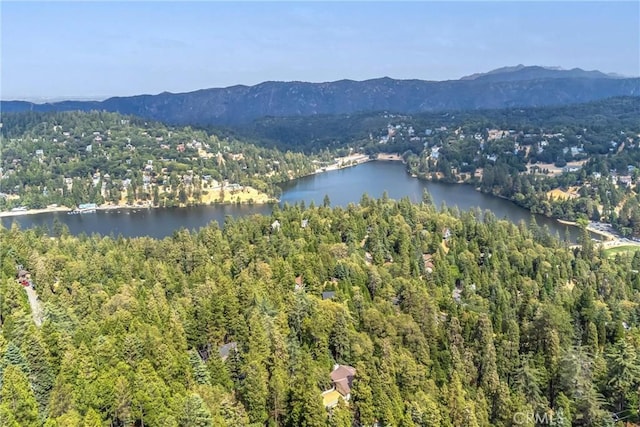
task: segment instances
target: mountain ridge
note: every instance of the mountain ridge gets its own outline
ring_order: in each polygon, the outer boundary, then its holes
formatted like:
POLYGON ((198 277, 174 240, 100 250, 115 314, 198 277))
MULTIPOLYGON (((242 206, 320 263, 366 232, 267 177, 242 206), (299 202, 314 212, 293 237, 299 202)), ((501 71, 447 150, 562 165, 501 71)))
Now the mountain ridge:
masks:
POLYGON ((556 105, 586 102, 616 96, 640 96, 640 78, 616 78, 597 71, 585 71, 580 69, 560 70, 547 67, 517 65, 464 77, 458 80, 432 81, 383 77, 361 81, 345 79, 323 83, 266 81, 252 86, 238 85, 222 88, 212 88, 180 93, 163 92, 155 95, 146 94, 109 98, 103 101, 78 101, 70 100, 52 103, 39 104, 23 101, 1 101, 0 106, 3 112, 34 111, 103 110, 135 115, 174 124, 218 124, 229 125, 247 123, 262 117, 273 116, 305 116, 321 114, 340 114, 373 111, 390 111, 400 113, 413 113, 446 110, 465 110, 556 105))

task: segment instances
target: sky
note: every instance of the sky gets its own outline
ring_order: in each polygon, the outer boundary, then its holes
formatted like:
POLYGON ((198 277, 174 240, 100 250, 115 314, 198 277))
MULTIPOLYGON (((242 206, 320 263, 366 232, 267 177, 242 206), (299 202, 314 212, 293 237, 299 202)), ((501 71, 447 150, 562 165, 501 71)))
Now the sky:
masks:
POLYGON ((363 2, 247 2, 153 2, 147 1, 109 2, 11 1, 1 0, 0 5, 1 35, 0 98, 38 101, 68 99, 104 99, 111 96, 185 92, 206 88, 257 84, 264 81, 298 81, 321 82, 344 79, 363 80, 387 76, 399 79, 448 80, 501 67, 520 64, 592 69, 632 76, 640 76, 640 2, 461 1, 363 2))

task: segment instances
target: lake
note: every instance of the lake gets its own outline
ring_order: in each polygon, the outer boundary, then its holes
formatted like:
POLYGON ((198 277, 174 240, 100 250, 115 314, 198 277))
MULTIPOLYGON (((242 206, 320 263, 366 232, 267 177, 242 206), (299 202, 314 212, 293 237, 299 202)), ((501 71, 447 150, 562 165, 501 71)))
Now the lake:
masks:
MULTIPOLYGON (((472 186, 431 182, 416 179, 410 176, 401 162, 376 161, 349 168, 308 176, 283 184, 280 204, 293 204, 303 201, 308 205, 311 201, 320 206, 327 194, 332 206, 345 206, 351 203, 358 203, 365 193, 374 198, 380 198, 385 191, 392 200, 407 197, 413 202, 420 202, 425 187, 429 192, 437 208, 444 203, 449 207, 457 206, 461 211, 478 207, 482 210, 491 210, 498 219, 505 218, 516 223, 523 220, 528 224, 531 218, 531 213, 509 201, 476 191, 472 186)), ((54 218, 67 225, 71 233, 75 235, 82 233, 108 235, 128 237, 147 236, 158 238, 169 236, 178 228, 198 229, 215 220, 222 225, 226 216, 238 217, 254 214, 270 214, 273 205, 216 205, 182 208, 167 208, 132 210, 128 209, 101 211, 89 214, 71 215, 64 213, 49 213, 1 218, 2 225, 8 228, 14 220, 24 229, 42 225, 52 231, 54 218)), ((566 228, 570 230, 571 238, 574 242, 579 232, 576 227, 567 227, 550 218, 535 215, 538 225, 547 225, 551 231, 564 238, 566 228)))

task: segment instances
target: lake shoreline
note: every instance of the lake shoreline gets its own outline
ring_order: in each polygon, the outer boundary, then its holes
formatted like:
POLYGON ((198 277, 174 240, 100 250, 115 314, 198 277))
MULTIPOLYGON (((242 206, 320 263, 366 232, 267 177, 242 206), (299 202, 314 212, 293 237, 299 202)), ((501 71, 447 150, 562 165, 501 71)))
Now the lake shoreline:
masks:
POLYGON ((35 209, 30 209, 18 211, 6 211, 0 212, 0 218, 7 217, 13 217, 20 216, 41 214, 45 213, 68 212, 72 210, 68 207, 62 206, 58 206, 54 207, 52 206, 47 208, 35 209))
MULTIPOLYGON (((479 208, 493 211, 497 218, 507 218, 515 224, 531 219, 531 212, 507 200, 479 192, 472 186, 468 187, 412 178, 405 165, 398 161, 372 161, 357 168, 347 167, 340 172, 329 174, 321 173, 315 176, 293 180, 280 185, 282 190, 279 205, 300 203, 322 205, 324 196, 330 196, 331 206, 345 207, 352 203, 360 203, 363 193, 378 199, 386 192, 389 198, 397 200, 407 197, 415 203, 419 203, 426 188, 431 193, 435 207, 444 203, 448 206, 457 206, 460 211, 479 208)), ((12 221, 17 221, 22 228, 39 226, 52 227, 54 218, 68 226, 71 234, 96 233, 103 235, 120 234, 126 237, 146 236, 161 238, 171 235, 172 231, 181 227, 192 229, 206 226, 213 220, 222 226, 228 216, 239 217, 255 214, 270 215, 275 204, 234 203, 215 203, 192 205, 184 209, 179 206, 168 208, 163 207, 151 209, 147 204, 138 204, 130 206, 102 204, 100 212, 93 214, 68 215, 60 212, 38 215, 25 215, 8 218, 0 218, 4 227, 9 227, 12 221)), ((534 214, 541 225, 547 225, 561 236, 566 230, 553 219, 534 214)), ((572 241, 580 237, 575 227, 569 227, 572 241)))
MULTIPOLYGON (((317 170, 305 176, 310 176, 347 168, 374 161, 403 161, 402 157, 396 153, 380 153, 373 159, 365 154, 356 153, 349 156, 336 158, 336 163, 317 170)), ((13 211, 4 211, 0 212, 0 218, 63 212, 73 212, 73 209, 65 206, 47 206, 46 208, 32 209, 13 211)), ((156 206, 149 204, 124 205, 104 204, 96 207, 96 210, 107 211, 118 209, 150 209, 165 208, 166 206, 156 206)), ((202 203, 192 205, 180 206, 175 207, 181 208, 193 206, 212 206, 235 205, 238 203, 231 201, 229 202, 217 202, 212 204, 202 203)), ((281 202, 276 198, 271 198, 263 202, 242 203, 240 204, 268 205, 281 202)), ((291 179, 288 182, 304 177, 304 176, 291 179)))
MULTIPOLYGON (((5 218, 43 214, 52 213, 87 214, 92 212, 83 213, 74 211, 75 210, 64 206, 57 206, 38 209, 29 209, 22 211, 6 211, 0 212, 0 218, 5 218)), ((139 205, 120 205, 108 204, 96 206, 95 211, 133 210, 158 209, 163 209, 170 208, 169 206, 139 205)), ((222 203, 205 203, 182 206, 173 206, 176 208, 181 209, 191 207, 216 206, 238 205, 238 202, 226 202, 222 203)), ((240 205, 270 205, 275 203, 279 203, 279 200, 275 199, 263 202, 245 203, 240 203, 240 205)))
MULTIPOLYGON (((324 168, 319 169, 305 176, 314 176, 337 170, 349 168, 371 162, 396 162, 400 161, 404 163, 403 159, 399 154, 379 153, 374 159, 364 154, 357 153, 346 157, 336 158, 336 163, 324 168)), ((44 208, 0 212, 0 218, 15 217, 52 213, 74 213, 83 214, 65 206, 51 205, 44 208)), ((138 211, 154 209, 162 209, 168 207, 160 205, 155 206, 150 203, 132 204, 113 204, 109 203, 96 206, 95 211, 110 212, 124 210, 138 211)), ((279 199, 274 198, 264 201, 249 203, 245 202, 239 203, 231 201, 227 202, 202 203, 174 206, 175 208, 180 209, 192 207, 253 205, 260 206, 266 206, 280 203, 279 199)), ((611 243, 621 238, 619 235, 593 226, 589 224, 586 228, 589 232, 599 235, 611 243)), ((453 182, 446 184, 457 185, 472 185, 476 192, 489 195, 509 202, 530 212, 529 209, 524 208, 508 198, 498 195, 485 193, 468 182, 453 182)), ((560 224, 576 227, 580 226, 575 222, 556 218, 548 217, 560 224)), ((410 176, 421 181, 436 182, 428 177, 410 176)), ((285 182, 291 182, 304 177, 298 177, 285 182)))

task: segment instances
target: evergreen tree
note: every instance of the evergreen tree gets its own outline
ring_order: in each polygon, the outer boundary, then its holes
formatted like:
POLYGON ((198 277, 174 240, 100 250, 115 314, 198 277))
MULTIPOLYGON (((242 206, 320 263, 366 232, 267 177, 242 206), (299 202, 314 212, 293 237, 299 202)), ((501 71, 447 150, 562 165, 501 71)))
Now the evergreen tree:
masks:
POLYGON ((85 416, 82 423, 82 427, 102 427, 102 420, 99 414, 94 409, 90 409, 85 416))
POLYGON ((202 399, 198 394, 193 393, 186 397, 182 414, 179 420, 180 426, 187 427, 213 427, 213 417, 205 405, 202 399))
POLYGON ((52 369, 49 363, 48 353, 44 344, 40 338, 38 331, 32 326, 23 345, 24 353, 29 361, 30 371, 29 375, 30 383, 32 384, 35 396, 38 403, 39 411, 42 415, 46 416, 49 400, 49 396, 53 387, 55 377, 52 369))
POLYGON ((12 364, 5 368, 3 375, 4 379, 2 387, 0 391, 0 425, 6 426, 27 427, 35 427, 41 424, 39 419, 38 406, 34 395, 28 381, 27 377, 20 367, 12 364))
POLYGON ((632 415, 631 419, 634 420, 640 416, 638 413, 639 406, 640 374, 640 353, 628 340, 622 339, 607 353, 608 376, 607 387, 610 389, 614 404, 613 406, 616 413, 625 411, 632 415))
POLYGON ((206 366, 200 357, 200 356, 196 350, 189 350, 189 358, 193 372, 194 378, 197 384, 206 385, 211 385, 211 378, 206 366))
POLYGON ((263 423, 268 419, 267 408, 268 380, 266 369, 262 363, 254 360, 251 360, 246 363, 242 373, 242 378, 240 386, 240 398, 246 409, 251 423, 263 423))
POLYGON ((357 375, 354 379, 351 392, 356 422, 362 425, 372 425, 375 421, 376 404, 373 399, 373 394, 369 376, 363 363, 359 363, 355 365, 356 369, 357 375))
POLYGON ((307 354, 303 354, 301 358, 296 365, 296 371, 292 382, 296 385, 291 387, 288 402, 289 411, 287 418, 286 425, 290 427, 326 427, 327 415, 322 403, 321 393, 308 371, 311 364, 311 359, 307 354))

